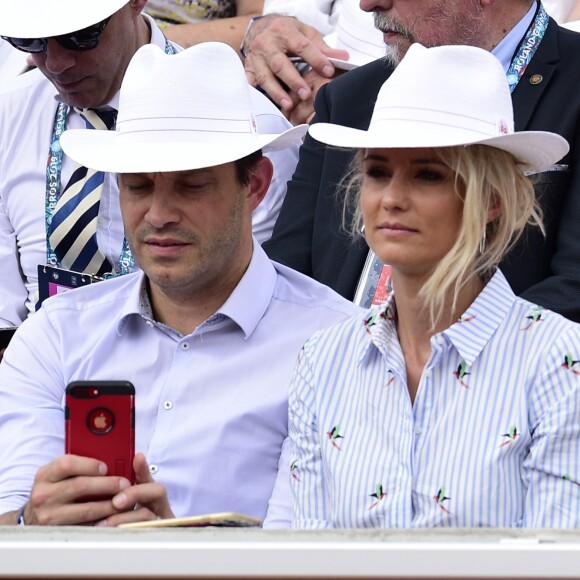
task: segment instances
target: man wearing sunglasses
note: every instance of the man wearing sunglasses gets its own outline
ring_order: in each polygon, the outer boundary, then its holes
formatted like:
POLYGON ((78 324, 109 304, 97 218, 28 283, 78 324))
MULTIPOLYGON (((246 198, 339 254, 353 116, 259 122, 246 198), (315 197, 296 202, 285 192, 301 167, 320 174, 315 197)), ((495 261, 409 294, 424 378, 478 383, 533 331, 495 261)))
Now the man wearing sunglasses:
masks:
MULTIPOLYGON (((124 236, 118 200, 118 188, 115 176, 107 173, 96 175, 79 166, 61 151, 59 137, 65 129, 112 128, 118 102, 118 91, 129 62, 139 47, 151 42, 170 54, 182 49, 167 40, 151 18, 142 13, 147 0, 21 0, 4 7, 0 21, 0 36, 14 47, 29 54, 37 69, 16 79, 10 86, 0 88, 0 277, 0 327, 17 326, 38 306, 38 299, 94 280, 128 273, 136 267, 124 236)), ((290 150, 268 154, 277 170, 264 206, 254 214, 254 233, 260 242, 268 237, 299 154, 297 144, 290 150)), ((266 97, 252 89, 256 104, 258 129, 267 133, 279 132, 289 127, 289 123, 266 97)), ((167 87, 167 111, 171 117, 172 93, 167 87)))

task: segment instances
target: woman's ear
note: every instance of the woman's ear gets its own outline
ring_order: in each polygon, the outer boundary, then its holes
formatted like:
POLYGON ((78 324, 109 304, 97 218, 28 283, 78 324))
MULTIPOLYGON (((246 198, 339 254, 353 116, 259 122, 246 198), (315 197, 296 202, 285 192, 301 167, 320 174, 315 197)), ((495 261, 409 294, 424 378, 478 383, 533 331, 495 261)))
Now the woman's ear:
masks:
POLYGON ((499 200, 494 196, 491 204, 488 209, 487 218, 487 223, 490 223, 496 220, 500 216, 501 212, 501 204, 499 200))

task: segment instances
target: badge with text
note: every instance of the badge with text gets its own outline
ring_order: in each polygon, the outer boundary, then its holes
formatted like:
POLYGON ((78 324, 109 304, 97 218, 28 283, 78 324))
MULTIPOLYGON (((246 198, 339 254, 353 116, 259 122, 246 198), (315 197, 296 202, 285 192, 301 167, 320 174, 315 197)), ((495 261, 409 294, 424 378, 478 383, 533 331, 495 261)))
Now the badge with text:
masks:
POLYGON ((100 278, 82 273, 62 269, 47 265, 38 265, 38 276, 39 298, 36 305, 36 310, 38 310, 44 300, 52 296, 102 280, 100 278))

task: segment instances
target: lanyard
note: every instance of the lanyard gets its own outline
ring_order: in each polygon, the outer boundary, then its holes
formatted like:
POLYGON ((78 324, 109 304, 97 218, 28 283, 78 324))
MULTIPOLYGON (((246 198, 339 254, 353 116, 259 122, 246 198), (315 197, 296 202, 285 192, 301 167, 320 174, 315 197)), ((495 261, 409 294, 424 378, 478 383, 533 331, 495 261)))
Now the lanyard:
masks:
POLYGON ((539 3, 538 9, 530 26, 527 31, 521 44, 513 58, 507 73, 507 79, 511 93, 516 87, 533 57, 544 35, 549 23, 549 17, 541 3, 539 3))
MULTIPOLYGON (((62 192, 61 185, 62 159, 63 152, 60 143, 60 137, 66 128, 66 119, 70 109, 68 104, 62 102, 58 105, 55 115, 49 153, 47 163, 46 178, 45 213, 47 264, 56 267, 61 267, 49 241, 50 228, 56 205, 62 192)), ((126 238, 124 238, 121 253, 114 273, 105 274, 104 278, 110 278, 130 273, 134 270, 135 262, 126 238)), ((175 49, 166 38, 165 43, 165 54, 175 54, 175 49)))

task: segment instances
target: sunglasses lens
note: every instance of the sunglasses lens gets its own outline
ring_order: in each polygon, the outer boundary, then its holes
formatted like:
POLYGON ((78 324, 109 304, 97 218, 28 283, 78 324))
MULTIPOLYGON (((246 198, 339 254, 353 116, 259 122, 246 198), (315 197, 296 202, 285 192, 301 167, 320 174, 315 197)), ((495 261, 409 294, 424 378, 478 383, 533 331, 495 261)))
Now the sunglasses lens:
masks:
MULTIPOLYGON (((100 36, 109 21, 110 17, 97 24, 76 32, 64 35, 53 37, 61 46, 69 50, 76 51, 84 51, 94 49, 98 44, 100 36)), ((8 42, 14 47, 22 51, 30 53, 38 53, 46 51, 47 47, 47 38, 28 39, 2 36, 2 38, 8 42)))
POLYGON ((97 24, 73 33, 56 37, 56 40, 64 47, 70 50, 82 51, 94 49, 98 44, 99 38, 110 18, 108 18, 97 24))
POLYGON ((100 32, 93 33, 89 33, 85 31, 77 32, 70 35, 56 37, 57 42, 66 49, 76 51, 82 51, 94 49, 98 44, 100 32))
POLYGON ((30 53, 36 53, 43 52, 46 48, 46 39, 41 38, 35 39, 29 39, 9 37, 1 37, 14 47, 22 51, 30 53))

